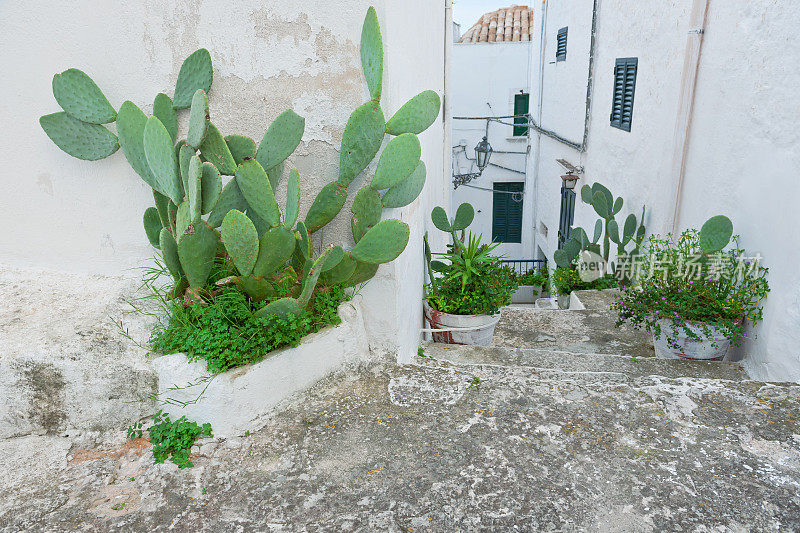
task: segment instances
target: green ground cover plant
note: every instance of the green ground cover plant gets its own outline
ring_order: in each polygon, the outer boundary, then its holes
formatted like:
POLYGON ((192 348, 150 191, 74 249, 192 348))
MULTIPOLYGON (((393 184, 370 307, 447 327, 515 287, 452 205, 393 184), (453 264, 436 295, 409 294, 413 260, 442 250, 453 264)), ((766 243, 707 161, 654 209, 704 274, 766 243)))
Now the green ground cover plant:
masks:
MULTIPOLYGON (((183 417, 172 422, 169 415, 159 410, 153 418, 151 427, 147 429, 153 448, 154 463, 158 464, 170 460, 180 468, 186 468, 194 466, 189 457, 192 445, 202 436, 213 437, 211 425, 207 423, 200 425, 183 417)), ((141 438, 143 434, 142 424, 138 423, 128 428, 128 439, 141 438)))

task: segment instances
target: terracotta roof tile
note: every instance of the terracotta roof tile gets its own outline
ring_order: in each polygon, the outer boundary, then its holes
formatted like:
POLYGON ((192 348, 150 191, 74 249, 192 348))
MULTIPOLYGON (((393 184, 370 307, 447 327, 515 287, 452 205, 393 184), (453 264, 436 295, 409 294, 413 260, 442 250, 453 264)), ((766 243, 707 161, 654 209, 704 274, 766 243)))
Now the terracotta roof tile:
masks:
POLYGON ((533 28, 533 10, 526 6, 511 5, 485 14, 469 29, 459 39, 459 43, 487 43, 517 41, 531 41, 533 28))

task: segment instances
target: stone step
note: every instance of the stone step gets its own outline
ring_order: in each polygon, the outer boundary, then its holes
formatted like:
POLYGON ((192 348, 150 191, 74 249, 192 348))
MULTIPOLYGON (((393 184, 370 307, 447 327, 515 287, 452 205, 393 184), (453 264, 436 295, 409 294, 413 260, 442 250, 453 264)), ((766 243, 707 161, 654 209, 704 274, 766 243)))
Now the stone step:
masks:
POLYGON ((527 368, 565 373, 615 373, 636 376, 659 376, 671 378, 685 377, 739 381, 749 379, 741 366, 737 363, 693 361, 596 353, 578 353, 562 350, 535 348, 519 348, 470 346, 429 343, 422 346, 425 356, 447 361, 460 365, 482 365, 512 368, 527 368))

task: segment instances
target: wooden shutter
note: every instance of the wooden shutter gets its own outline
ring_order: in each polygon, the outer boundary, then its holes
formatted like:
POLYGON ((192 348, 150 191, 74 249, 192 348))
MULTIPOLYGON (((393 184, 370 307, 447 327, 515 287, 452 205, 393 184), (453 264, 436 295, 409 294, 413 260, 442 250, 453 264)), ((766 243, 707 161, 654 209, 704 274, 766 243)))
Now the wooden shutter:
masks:
POLYGON ((558 30, 557 38, 556 61, 565 61, 567 53, 567 47, 568 27, 564 27, 558 30))
POLYGON ((627 131, 631 131, 636 80, 638 65, 638 58, 618 58, 615 63, 614 78, 614 89, 611 116, 610 115, 611 126, 627 131))
MULTIPOLYGON (((529 111, 529 94, 525 93, 519 93, 514 95, 514 115, 526 115, 529 111)), ((528 133, 528 125, 527 127, 528 119, 525 117, 517 117, 513 119, 515 124, 524 124, 524 126, 513 126, 513 136, 526 136, 528 133)))
POLYGON ((516 243, 521 243, 522 218, 524 182, 494 182, 492 225, 492 238, 493 242, 516 243))

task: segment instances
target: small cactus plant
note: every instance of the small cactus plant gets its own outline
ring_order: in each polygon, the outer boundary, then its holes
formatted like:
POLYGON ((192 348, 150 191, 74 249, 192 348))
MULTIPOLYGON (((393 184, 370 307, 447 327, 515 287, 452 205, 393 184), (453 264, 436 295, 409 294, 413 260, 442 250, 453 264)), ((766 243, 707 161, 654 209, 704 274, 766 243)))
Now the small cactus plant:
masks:
POLYGON ((379 264, 392 261, 404 251, 409 238, 409 226, 396 219, 381 220, 382 209, 401 207, 413 203, 424 187, 426 172, 417 135, 434 123, 441 104, 438 94, 426 90, 412 98, 387 121, 381 107, 383 46, 376 10, 369 7, 361 32, 361 60, 371 99, 353 111, 343 133, 338 177, 319 191, 303 221, 299 220, 300 180, 296 168, 289 171, 286 206, 283 211, 274 198, 286 161, 302 140, 306 120, 289 109, 278 116, 267 129, 259 144, 243 135, 223 135, 211 121, 207 94, 214 78, 210 52, 202 48, 193 53, 182 63, 172 98, 162 92, 156 96, 150 118, 133 102, 125 101, 117 112, 88 74, 73 68, 53 77, 53 92, 63 111, 40 118, 42 128, 58 147, 74 157, 92 161, 110 156, 120 148, 133 169, 153 190, 156 206, 144 212, 145 233, 150 243, 161 250, 167 268, 175 279, 174 294, 190 301, 214 295, 209 280, 214 265, 230 260, 238 274, 216 284, 234 283, 255 302, 275 297, 274 280, 290 278, 301 281, 296 298, 277 299, 259 310, 260 315, 296 313, 304 308, 318 283, 354 286, 374 277, 379 264), (348 197, 348 187, 378 154, 387 134, 393 136, 380 156, 374 178, 357 193, 352 209, 351 226, 355 245, 349 252, 341 246, 329 246, 314 258, 313 235, 333 220, 340 212, 348 197), (189 108, 187 137, 178 137, 178 111, 189 108), (116 121, 117 136, 102 125, 116 121))

